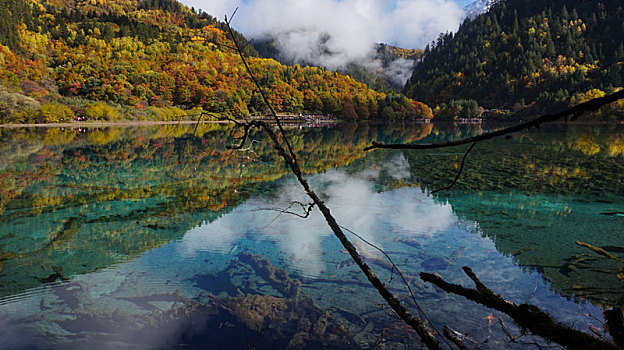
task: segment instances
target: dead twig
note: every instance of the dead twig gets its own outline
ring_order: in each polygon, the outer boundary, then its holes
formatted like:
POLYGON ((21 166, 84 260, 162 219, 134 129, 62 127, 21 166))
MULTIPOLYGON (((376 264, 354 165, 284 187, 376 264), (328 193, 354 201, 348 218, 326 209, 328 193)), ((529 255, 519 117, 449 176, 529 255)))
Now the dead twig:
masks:
POLYGON ((616 345, 567 326, 556 321, 549 315, 533 305, 523 304, 518 305, 501 297, 485 286, 472 271, 469 267, 464 266, 463 270, 475 283, 476 289, 470 289, 447 282, 437 275, 421 272, 420 277, 425 281, 433 284, 447 292, 463 296, 473 301, 502 312, 508 315, 520 326, 540 336, 570 349, 587 350, 615 350, 620 349, 616 345))
MULTIPOLYGON (((243 51, 248 47, 249 47, 252 42, 253 42, 255 38, 253 38, 246 42, 245 45, 241 48, 243 51)), ((221 43, 220 45, 224 47, 228 48, 234 51, 238 50, 234 47, 230 46, 226 44, 221 43)))
POLYGON ((298 165, 297 159, 292 147, 288 139, 282 126, 278 116, 272 105, 269 101, 259 83, 250 68, 244 56, 243 51, 235 37, 234 33, 231 27, 231 22, 235 15, 238 9, 238 6, 232 14, 229 20, 226 15, 225 20, 226 26, 235 45, 238 53, 246 69, 263 100, 268 107, 277 125, 281 135, 284 143, 285 143, 293 162, 298 165))
POLYGON ((501 317, 497 317, 498 320, 504 333, 506 334, 509 339, 509 342, 512 343, 518 343, 518 338, 520 337, 513 336, 506 326, 503 319, 501 317))
POLYGON ((259 208, 252 211, 277 211, 279 214, 263 227, 263 229, 269 226, 273 223, 283 214, 288 214, 297 216, 297 217, 305 219, 308 218, 312 210, 316 203, 309 203, 306 205, 298 201, 292 201, 286 209, 276 208, 259 208), (297 204, 300 205, 304 213, 304 215, 290 211, 288 210, 297 204))
POLYGON ((424 144, 386 144, 374 141, 370 145, 363 150, 367 151, 380 148, 389 149, 436 149, 455 146, 488 140, 496 137, 510 134, 534 127, 539 127, 541 124, 556 121, 570 116, 574 119, 580 115, 587 112, 594 111, 606 105, 624 98, 624 90, 620 90, 612 94, 591 100, 560 112, 559 113, 544 115, 530 121, 513 126, 477 136, 467 138, 448 142, 424 144))
POLYGON ((465 152, 461 162, 461 165, 452 183, 447 186, 443 188, 440 188, 431 192, 431 194, 444 190, 448 190, 452 188, 457 182, 459 178, 463 171, 466 159, 468 155, 476 144, 476 142, 473 142, 469 148, 465 152))

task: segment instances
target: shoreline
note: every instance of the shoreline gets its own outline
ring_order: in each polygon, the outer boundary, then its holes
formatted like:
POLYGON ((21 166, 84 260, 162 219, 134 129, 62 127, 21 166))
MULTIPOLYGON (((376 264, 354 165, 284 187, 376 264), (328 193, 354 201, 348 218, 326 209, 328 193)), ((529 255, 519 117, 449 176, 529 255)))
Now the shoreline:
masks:
POLYGON ((0 124, 0 128, 35 128, 58 127, 117 127, 140 126, 169 125, 174 125, 178 124, 182 125, 203 124, 229 124, 234 122, 228 121, 197 121, 186 120, 182 121, 123 121, 85 122, 50 123, 44 123, 26 124, 16 123, 0 124))
MULTIPOLYGON (((182 125, 205 124, 232 124, 236 122, 229 120, 193 120, 171 121, 151 121, 108 121, 86 122, 74 122, 52 123, 14 123, 0 124, 0 128, 50 128, 67 127, 72 128, 79 127, 119 127, 142 126, 169 125, 182 125)), ((284 119, 279 121, 284 124, 292 123, 297 124, 303 124, 307 122, 303 120, 290 120, 284 119)), ((314 123, 321 124, 337 123, 337 120, 318 120, 314 123)), ((266 122, 271 123, 275 123, 275 120, 263 120, 266 122)), ((236 120, 244 124, 245 120, 236 120)))

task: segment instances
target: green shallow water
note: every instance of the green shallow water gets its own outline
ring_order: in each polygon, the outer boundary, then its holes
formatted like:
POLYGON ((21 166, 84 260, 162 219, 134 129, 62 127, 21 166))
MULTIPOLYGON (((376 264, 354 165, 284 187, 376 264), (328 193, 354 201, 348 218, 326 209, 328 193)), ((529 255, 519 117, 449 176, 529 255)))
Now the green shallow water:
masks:
MULTIPOLYGON (((395 319, 346 254, 316 210, 305 219, 278 211, 303 212, 293 201, 308 203, 305 196, 260 135, 248 151, 227 151, 225 147, 237 133, 230 128, 212 126, 197 130, 182 127, 107 129, 78 133, 72 130, 3 130, 0 144, 2 195, 0 205, 0 349, 66 349, 277 348, 422 348, 415 335, 395 319)), ((523 334, 506 316, 446 293, 418 279, 419 271, 437 272, 449 281, 470 286, 460 266, 470 265, 485 284, 514 302, 531 302, 565 323, 590 333, 590 327, 604 328, 603 310, 624 305, 622 283, 616 275, 624 265, 575 244, 576 239, 602 248, 617 257, 624 256, 623 217, 616 213, 624 212, 624 139, 621 127, 577 125, 551 127, 479 144, 467 158, 466 169, 454 189, 430 195, 430 191, 450 183, 461 160, 463 147, 433 152, 361 151, 373 138, 388 142, 435 141, 457 138, 481 132, 478 127, 449 129, 427 125, 393 128, 365 125, 342 125, 332 128, 288 131, 311 183, 332 210, 340 224, 385 250, 404 273, 419 303, 437 327, 447 325, 468 334, 484 348, 501 348, 508 339, 495 317, 501 317, 512 334, 523 334)), ((404 285, 376 250, 350 235, 371 266, 400 298, 413 307, 404 285)), ((543 341, 526 334, 515 347, 535 348, 530 343, 543 341)))

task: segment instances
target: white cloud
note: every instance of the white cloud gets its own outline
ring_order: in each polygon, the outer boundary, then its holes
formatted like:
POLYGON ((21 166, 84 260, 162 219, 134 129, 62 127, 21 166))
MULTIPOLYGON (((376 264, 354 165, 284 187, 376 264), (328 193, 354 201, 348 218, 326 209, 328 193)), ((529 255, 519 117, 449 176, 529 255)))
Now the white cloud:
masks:
MULTIPOLYGON (((282 54, 286 57, 301 62, 310 62, 333 69, 339 68, 351 61, 366 61, 375 43, 385 43, 406 48, 422 48, 428 43, 437 38, 440 33, 456 30, 464 17, 463 9, 453 1, 449 0, 244 0, 182 0, 186 5, 201 9, 220 19, 232 13, 235 8, 240 7, 232 25, 248 37, 264 38, 276 37, 282 54)), ((403 63, 402 68, 412 67, 403 63)))

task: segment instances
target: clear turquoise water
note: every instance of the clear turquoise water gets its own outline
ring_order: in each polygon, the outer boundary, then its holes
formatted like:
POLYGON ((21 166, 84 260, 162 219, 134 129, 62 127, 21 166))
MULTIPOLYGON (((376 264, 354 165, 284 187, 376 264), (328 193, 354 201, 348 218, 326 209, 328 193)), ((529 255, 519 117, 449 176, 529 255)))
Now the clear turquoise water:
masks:
MULTIPOLYGON (((248 152, 224 151, 233 130, 164 130, 155 128, 94 131, 87 135, 69 132, 2 130, 0 173, 3 186, 0 221, 0 349, 45 349, 298 348, 422 348, 415 335, 393 316, 351 261, 316 210, 306 220, 278 210, 303 211, 292 201, 309 202, 261 138, 248 152)), ((513 302, 531 302, 567 324, 588 332, 604 332, 603 310, 622 305, 622 282, 615 278, 622 264, 602 257, 573 243, 579 239, 622 257, 624 217, 604 214, 624 211, 624 156, 618 152, 623 128, 608 126, 552 127, 478 145, 467 160, 467 169, 454 189, 431 196, 430 191, 450 182, 464 149, 432 152, 360 152, 372 138, 389 141, 436 140, 461 137, 481 130, 451 130, 418 126, 413 129, 346 125, 331 129, 293 131, 292 137, 313 185, 326 201, 339 223, 387 252, 404 273, 419 303, 437 328, 447 325, 469 335, 484 348, 501 348, 509 340, 496 317, 500 317, 514 336, 523 334, 507 316, 431 287, 418 278, 419 271, 436 272, 451 282, 472 286, 460 267, 469 265, 486 285, 513 302)), ((376 272, 406 304, 414 308, 404 285, 380 258, 380 253, 350 234, 376 272)), ((530 343, 544 341, 525 334, 513 348, 536 348, 530 343)))

